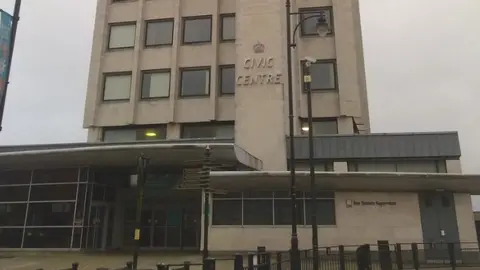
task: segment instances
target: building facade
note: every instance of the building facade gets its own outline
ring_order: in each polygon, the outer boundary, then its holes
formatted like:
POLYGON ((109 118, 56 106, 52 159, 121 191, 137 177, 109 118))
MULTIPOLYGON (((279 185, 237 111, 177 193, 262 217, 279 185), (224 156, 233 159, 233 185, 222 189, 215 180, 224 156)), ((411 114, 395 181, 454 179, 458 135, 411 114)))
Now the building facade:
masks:
POLYGON ((141 224, 141 247, 148 249, 208 250, 231 252, 253 250, 260 245, 272 250, 289 250, 291 215, 288 162, 292 156, 287 149, 289 140, 294 140, 297 189, 297 215, 300 248, 311 248, 311 193, 307 165, 309 145, 306 136, 307 101, 301 80, 303 76, 302 61, 307 58, 318 59, 311 67, 312 80, 314 155, 318 202, 319 246, 374 243, 378 240, 387 240, 393 243, 454 242, 478 245, 470 195, 480 193, 479 176, 461 174, 460 145, 457 132, 372 134, 370 130, 358 0, 293 0, 292 11, 324 15, 330 27, 326 37, 316 36, 316 19, 300 15, 293 18, 294 25, 303 20, 297 31, 292 68, 286 62, 287 42, 284 2, 267 0, 98 0, 83 126, 88 130, 88 142, 76 144, 0 147, 0 249, 42 249, 97 250, 130 248, 133 244, 136 191, 136 158, 142 153, 150 158, 141 224), (290 67, 294 78, 294 138, 289 138, 287 72, 290 67), (207 151, 212 156, 205 163, 207 151))

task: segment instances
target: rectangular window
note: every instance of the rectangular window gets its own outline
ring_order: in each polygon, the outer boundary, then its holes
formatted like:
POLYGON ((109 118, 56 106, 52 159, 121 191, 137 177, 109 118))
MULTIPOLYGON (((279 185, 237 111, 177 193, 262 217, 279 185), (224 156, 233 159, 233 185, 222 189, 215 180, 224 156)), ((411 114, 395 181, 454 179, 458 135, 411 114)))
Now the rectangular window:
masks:
POLYGON ((130 100, 131 80, 131 74, 105 74, 104 90, 103 99, 105 101, 126 100, 130 100))
MULTIPOLYGON (((310 68, 311 80, 310 87, 312 91, 319 90, 337 90, 338 86, 337 82, 336 67, 336 60, 317 60, 317 62, 311 64, 310 68)), ((302 64, 303 70, 303 74, 305 71, 305 65, 302 64)))
POLYGON ((189 68, 181 69, 180 96, 184 97, 195 96, 208 96, 210 92, 210 67, 199 67, 197 68, 189 68))
POLYGON ((222 66, 221 65, 219 74, 220 74, 219 82, 220 88, 220 94, 223 95, 234 94, 235 92, 235 66, 233 65, 229 65, 227 66, 222 66))
POLYGON ((212 26, 212 16, 201 16, 195 17, 183 18, 183 44, 202 43, 206 43, 211 42, 212 26))
MULTIPOLYGON (((315 162, 314 167, 316 172, 317 171, 334 171, 333 162, 329 162, 321 163, 315 162)), ((298 171, 309 171, 310 169, 310 165, 306 162, 298 162, 295 164, 297 172, 298 171)))
POLYGON ((300 20, 304 20, 301 26, 301 36, 319 36, 318 31, 318 20, 323 16, 328 25, 329 30, 326 35, 333 35, 334 32, 332 11, 332 7, 315 7, 313 8, 303 8, 299 9, 299 13, 304 13, 300 15, 300 20))
POLYGON ((160 98, 164 98, 169 97, 170 87, 170 70, 165 70, 163 71, 144 71, 142 77, 141 98, 143 99, 160 98))
MULTIPOLYGON (((336 119, 332 119, 328 118, 330 119, 314 119, 312 120, 313 136, 322 135, 338 134, 338 126, 337 121, 336 119)), ((309 128, 307 119, 301 119, 301 125, 302 135, 308 135, 309 128)))
POLYGON ((174 19, 163 19, 165 20, 151 21, 146 22, 146 30, 145 45, 146 47, 153 46, 172 45, 173 41, 173 33, 174 19))
POLYGON ((397 172, 420 173, 446 173, 446 166, 444 160, 428 160, 406 161, 389 161, 379 160, 375 161, 348 162, 349 171, 370 172, 397 172))
POLYGON ((166 139, 166 125, 160 125, 158 126, 151 126, 132 128, 105 128, 103 134, 103 142, 128 142, 150 140, 161 140, 166 139))
POLYGON ((110 25, 110 29, 108 47, 110 49, 133 48, 135 43, 135 38, 136 24, 134 22, 126 24, 114 24, 110 25))
MULTIPOLYGON (((247 192, 229 193, 225 195, 215 195, 213 199, 213 225, 264 225, 268 226, 275 225, 291 225, 291 211, 290 196, 288 191, 277 191, 273 192, 265 191, 253 191, 247 192)), ((317 220, 319 225, 335 225, 336 221, 335 212, 335 197, 333 192, 322 192, 317 195, 317 220)), ((311 205, 309 193, 298 192, 297 203, 297 223, 300 225, 311 225, 311 205)))
POLYGON ((222 124, 183 124, 181 132, 181 138, 188 138, 192 139, 197 138, 216 138, 229 139, 234 137, 234 123, 222 124))
POLYGON ((235 14, 222 14, 220 18, 221 18, 221 41, 234 41, 236 37, 236 29, 235 14))

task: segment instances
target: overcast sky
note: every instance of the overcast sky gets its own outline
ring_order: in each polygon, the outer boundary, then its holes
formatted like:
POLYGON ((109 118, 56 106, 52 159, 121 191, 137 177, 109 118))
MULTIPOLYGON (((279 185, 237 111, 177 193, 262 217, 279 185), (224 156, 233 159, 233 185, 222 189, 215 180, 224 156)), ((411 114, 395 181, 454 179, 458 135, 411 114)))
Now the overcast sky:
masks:
MULTIPOLYGON (((480 110, 478 105, 480 100, 480 16, 480 0, 361 0, 361 9, 367 80, 372 132, 459 131, 462 149, 462 160, 464 173, 479 173, 480 143, 480 110)), ((83 111, 90 55, 96 0, 23 0, 21 16, 6 107, 3 130, 0 134, 0 144, 25 144, 85 141, 86 133, 82 128, 83 111)), ((0 0, 0 8, 12 13, 15 0, 0 0)), ((480 209, 480 200, 476 201, 480 209)))

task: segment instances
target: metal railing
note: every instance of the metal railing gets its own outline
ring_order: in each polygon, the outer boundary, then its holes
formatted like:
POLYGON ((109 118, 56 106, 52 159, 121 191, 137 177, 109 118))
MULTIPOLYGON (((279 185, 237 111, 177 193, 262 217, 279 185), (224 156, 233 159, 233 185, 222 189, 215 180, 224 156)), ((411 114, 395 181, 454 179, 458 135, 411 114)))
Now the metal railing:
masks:
MULTIPOLYGON (((324 247, 318 249, 319 269, 314 269, 314 255, 312 250, 300 250, 300 263, 297 270, 398 270, 438 268, 448 268, 454 270, 458 267, 480 267, 480 252, 478 243, 401 243, 391 244, 386 241, 378 241, 378 244, 352 245, 344 245, 324 247)), ((275 252, 268 252, 265 247, 258 247, 257 251, 220 258, 207 258, 200 262, 186 262, 178 264, 161 263, 146 269, 134 269, 132 262, 127 262, 123 268, 97 268, 97 270, 223 270, 292 270, 290 264, 290 255, 289 251, 275 252), (222 262, 221 268, 216 264, 222 262)), ((73 263, 71 267, 64 270, 79 270, 79 263, 73 263)))

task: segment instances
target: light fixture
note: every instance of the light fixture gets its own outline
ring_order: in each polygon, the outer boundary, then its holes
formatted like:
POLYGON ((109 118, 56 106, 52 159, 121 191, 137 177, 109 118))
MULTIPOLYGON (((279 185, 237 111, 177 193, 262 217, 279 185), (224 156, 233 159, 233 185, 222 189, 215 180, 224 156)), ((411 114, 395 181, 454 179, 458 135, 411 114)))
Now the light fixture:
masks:
POLYGON ((325 37, 326 35, 330 33, 330 27, 325 17, 325 13, 322 12, 317 20, 316 29, 317 34, 321 37, 325 37))
POLYGON ((145 134, 145 136, 150 137, 156 137, 157 135, 155 132, 151 131, 147 131, 145 134))
POLYGON ((308 125, 304 125, 301 127, 302 131, 307 132, 309 131, 309 126, 308 125))

